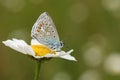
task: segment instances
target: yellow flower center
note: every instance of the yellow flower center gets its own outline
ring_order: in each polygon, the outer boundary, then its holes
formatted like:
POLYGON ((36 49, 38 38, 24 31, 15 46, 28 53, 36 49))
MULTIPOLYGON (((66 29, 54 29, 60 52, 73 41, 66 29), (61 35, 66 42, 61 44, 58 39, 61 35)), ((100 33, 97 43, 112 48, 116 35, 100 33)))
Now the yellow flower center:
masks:
POLYGON ((50 48, 47 47, 43 45, 31 45, 31 47, 32 47, 34 51, 36 56, 43 56, 47 54, 55 54, 55 51, 50 49, 50 48))

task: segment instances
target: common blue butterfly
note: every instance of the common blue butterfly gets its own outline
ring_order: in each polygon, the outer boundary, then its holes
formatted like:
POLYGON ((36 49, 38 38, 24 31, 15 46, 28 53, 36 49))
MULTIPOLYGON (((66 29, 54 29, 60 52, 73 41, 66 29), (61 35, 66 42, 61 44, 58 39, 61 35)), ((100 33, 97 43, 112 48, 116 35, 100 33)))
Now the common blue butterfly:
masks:
POLYGON ((40 15, 35 23, 32 28, 31 35, 32 37, 42 44, 48 47, 53 50, 60 51, 63 46, 63 42, 59 40, 59 38, 58 33, 54 24, 51 17, 49 16, 47 12, 45 12, 40 15))

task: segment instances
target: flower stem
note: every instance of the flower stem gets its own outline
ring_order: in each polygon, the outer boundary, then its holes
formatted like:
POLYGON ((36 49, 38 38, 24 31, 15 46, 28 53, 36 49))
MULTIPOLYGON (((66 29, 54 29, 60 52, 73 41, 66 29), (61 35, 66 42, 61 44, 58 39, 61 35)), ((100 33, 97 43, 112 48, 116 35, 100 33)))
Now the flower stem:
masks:
POLYGON ((36 61, 36 66, 35 73, 34 80, 39 80, 39 76, 41 64, 41 61, 36 61))

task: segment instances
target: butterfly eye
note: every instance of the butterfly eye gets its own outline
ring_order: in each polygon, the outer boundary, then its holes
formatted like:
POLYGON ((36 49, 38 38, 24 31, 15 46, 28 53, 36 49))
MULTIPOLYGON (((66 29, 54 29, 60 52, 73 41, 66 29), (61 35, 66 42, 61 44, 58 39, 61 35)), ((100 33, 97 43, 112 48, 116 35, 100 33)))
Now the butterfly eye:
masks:
POLYGON ((62 41, 60 41, 61 48, 62 46, 63 48, 63 44, 64 45, 62 41))

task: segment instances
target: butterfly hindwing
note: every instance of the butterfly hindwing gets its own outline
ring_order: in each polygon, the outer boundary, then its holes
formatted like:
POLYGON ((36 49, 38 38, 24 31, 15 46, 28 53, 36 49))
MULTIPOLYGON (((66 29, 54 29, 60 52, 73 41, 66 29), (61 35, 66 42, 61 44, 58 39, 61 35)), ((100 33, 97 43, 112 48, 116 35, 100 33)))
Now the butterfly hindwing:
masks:
POLYGON ((52 44, 56 43, 54 42, 59 42, 59 37, 55 26, 50 16, 45 12, 41 14, 34 25, 33 26, 31 33, 31 36, 36 39, 41 43, 49 47, 54 46, 52 44))

